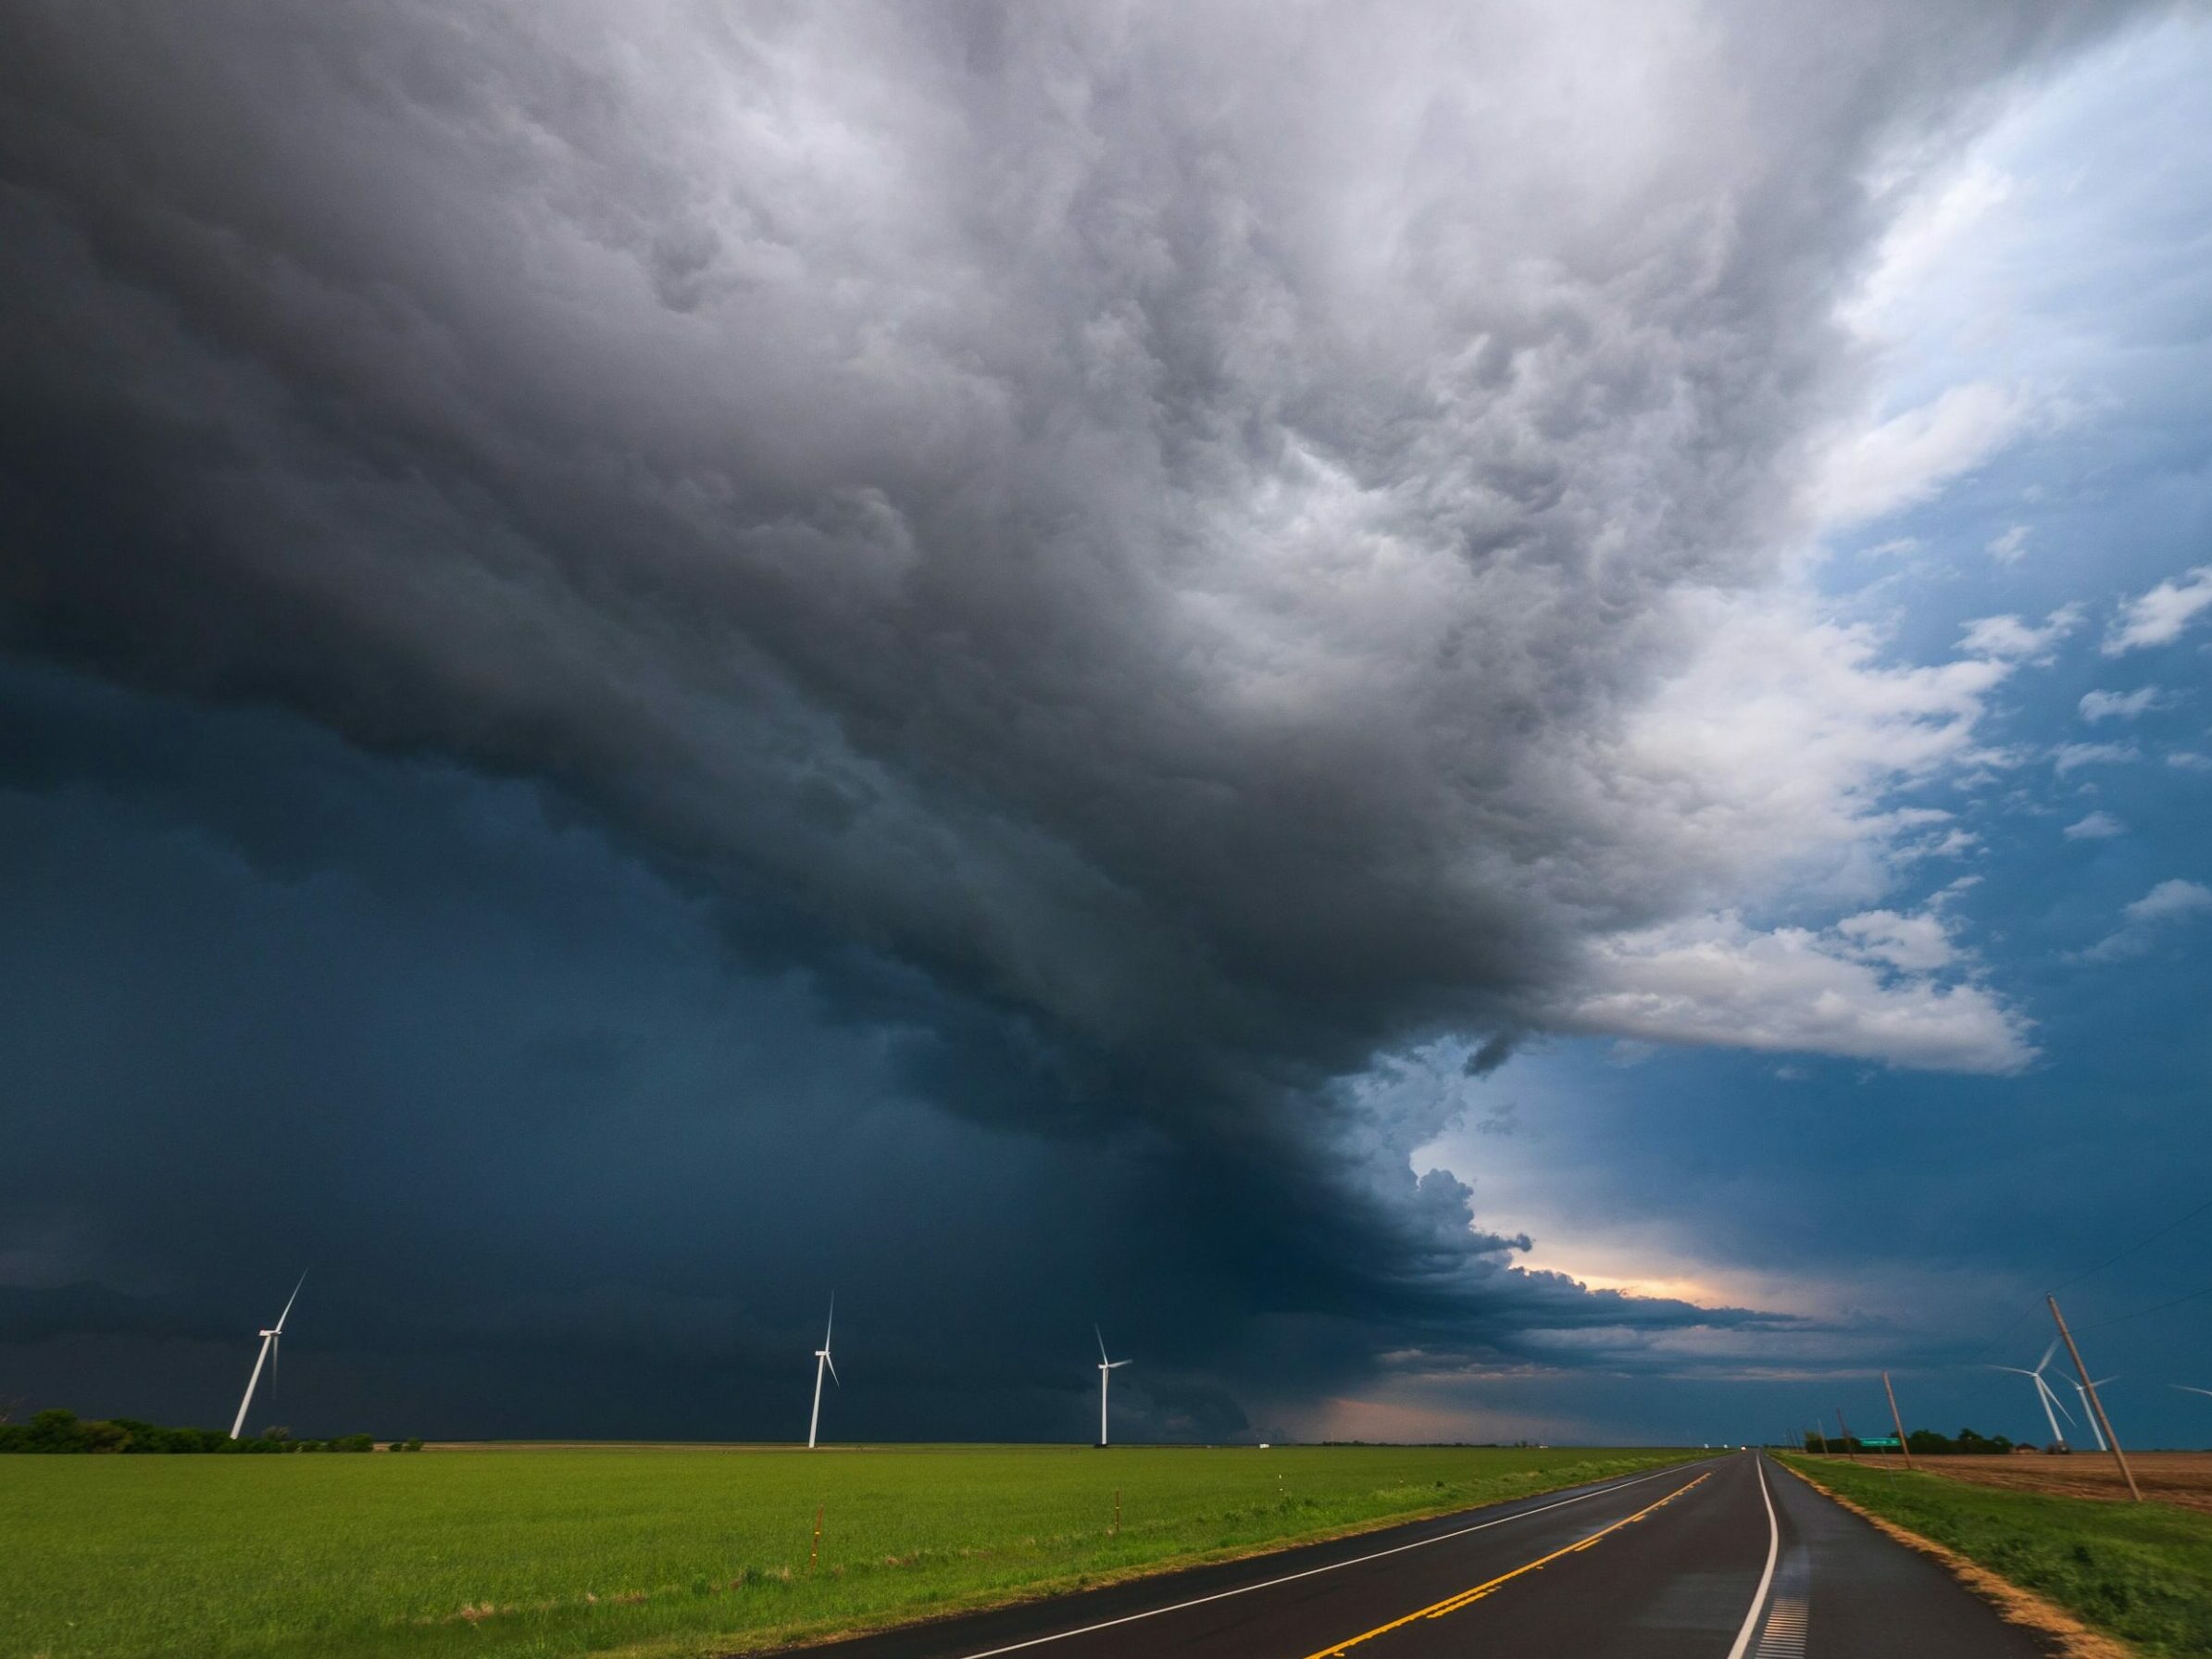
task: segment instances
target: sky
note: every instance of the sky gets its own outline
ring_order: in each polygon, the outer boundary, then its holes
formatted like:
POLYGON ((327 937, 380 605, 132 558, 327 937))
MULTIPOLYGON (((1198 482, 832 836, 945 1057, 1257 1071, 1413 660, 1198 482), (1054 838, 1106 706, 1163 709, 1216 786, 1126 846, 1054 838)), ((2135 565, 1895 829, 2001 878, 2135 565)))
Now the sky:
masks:
POLYGON ((0 1404, 227 1424, 261 1328, 306 1270, 267 1417, 302 1432, 783 1440, 803 1435, 822 1315, 838 1299, 830 1439, 1088 1439, 1098 1325, 1115 1350, 1117 1438, 1722 1441, 1880 1417, 1886 1369, 1913 1424, 2043 1438, 2030 1385, 2056 1289, 2131 1442, 2211 1446, 2212 1313, 2212 848, 2200 829, 2212 791, 2212 16, 2148 5, 1689 5, 434 7, 431 5, 9 8, 0 38, 0 1404))

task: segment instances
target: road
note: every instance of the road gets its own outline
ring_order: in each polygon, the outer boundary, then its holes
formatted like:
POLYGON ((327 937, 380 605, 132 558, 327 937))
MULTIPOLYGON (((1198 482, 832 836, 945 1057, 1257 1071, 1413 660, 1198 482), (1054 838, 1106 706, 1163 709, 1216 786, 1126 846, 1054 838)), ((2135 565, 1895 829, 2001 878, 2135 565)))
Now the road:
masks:
POLYGON ((836 1659, 1419 1659, 1472 1653, 1613 1659, 2047 1659, 2050 1648, 1997 1615, 1931 1561, 1897 1544, 1757 1453, 1737 1454, 1256 1558, 887 1632, 806 1651, 836 1659))

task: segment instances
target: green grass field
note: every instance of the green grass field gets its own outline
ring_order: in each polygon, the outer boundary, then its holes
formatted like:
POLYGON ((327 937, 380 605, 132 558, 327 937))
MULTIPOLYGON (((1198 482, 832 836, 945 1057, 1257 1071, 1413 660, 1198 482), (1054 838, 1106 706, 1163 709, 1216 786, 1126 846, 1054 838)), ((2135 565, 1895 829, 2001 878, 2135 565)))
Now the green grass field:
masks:
POLYGON ((0 1655, 484 1655, 719 1653, 946 1611, 1618 1475, 1696 1455, 1689 1452, 1384 1448, 1171 1449, 1007 1448, 761 1449, 602 1447, 485 1449, 344 1457, 11 1456, 0 1469, 0 1655), (816 1506, 825 1511, 819 1565, 808 1567, 816 1506))
POLYGON ((1944 1478, 1939 1475, 1895 1472, 1829 1460, 1782 1459, 1868 1511, 1949 1547, 1992 1571, 2063 1606, 2092 1627, 2152 1654, 2198 1656, 2212 1653, 2212 1516, 2159 1503, 2135 1504, 2008 1491, 1944 1478))

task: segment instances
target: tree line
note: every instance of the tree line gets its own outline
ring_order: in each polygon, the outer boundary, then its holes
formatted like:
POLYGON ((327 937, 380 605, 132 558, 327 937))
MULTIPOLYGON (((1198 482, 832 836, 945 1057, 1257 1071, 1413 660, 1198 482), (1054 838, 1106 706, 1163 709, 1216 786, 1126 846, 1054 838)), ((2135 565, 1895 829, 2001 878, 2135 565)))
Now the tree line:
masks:
MULTIPOLYGON (((222 1430, 156 1425, 132 1418, 85 1419, 64 1408, 43 1410, 23 1424, 0 1423, 0 1453, 368 1453, 376 1450, 375 1438, 366 1433, 325 1439, 294 1439, 288 1428, 270 1426, 257 1436, 234 1440, 222 1430)), ((424 1442, 419 1437, 389 1442, 391 1451, 420 1451, 424 1442)))
MULTIPOLYGON (((2015 1450, 2017 1444, 2003 1435, 1984 1436, 1968 1428, 1962 1428, 1955 1438, 1929 1429, 1912 1430, 1906 1439, 1906 1445, 1914 1455, 2006 1455, 2015 1450)), ((1878 1454, 1893 1448, 1894 1442, 1874 1447, 1856 1437, 1822 1436, 1809 1430, 1804 1438, 1804 1449, 1809 1453, 1821 1452, 1878 1454)))

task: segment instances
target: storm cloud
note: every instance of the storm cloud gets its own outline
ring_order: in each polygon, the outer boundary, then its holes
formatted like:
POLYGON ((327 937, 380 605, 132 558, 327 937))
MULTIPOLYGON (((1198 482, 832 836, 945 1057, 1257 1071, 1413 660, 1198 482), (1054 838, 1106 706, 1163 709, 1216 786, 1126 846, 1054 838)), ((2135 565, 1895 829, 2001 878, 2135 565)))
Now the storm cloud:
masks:
MULTIPOLYGON (((1526 1035, 1571 1030, 2006 1073, 2032 1056, 2029 1028, 1933 917, 1879 909, 1891 868, 1945 830, 1918 792, 1971 763, 1981 705, 2016 659, 1974 646, 1933 667, 1887 667, 1871 633, 1808 609, 1789 571, 1821 524, 1912 482, 1866 480, 1862 348, 1840 319, 1905 189, 2016 86, 2111 27, 2118 7, 18 7, 0 23, 0 613, 19 844, 52 848, 54 892, 96 891, 82 802, 215 837, 243 866, 205 877, 339 903, 318 881, 522 909, 556 933, 566 891, 624 918, 571 947, 632 986, 680 959, 695 1023, 656 1034, 648 1003, 594 1020, 580 990, 526 1086, 494 1063, 421 1120, 396 1073, 331 1080, 359 1114, 327 1129, 358 1230, 324 1207, 288 1222, 367 1256, 416 1173, 368 1154, 380 1135, 456 1137, 456 1167, 541 1142, 577 1161, 500 1216, 516 1251, 577 1265, 715 1201, 659 1160, 593 1146, 627 1121, 698 1147, 755 1134, 807 1175, 731 1174, 756 1220, 700 1241, 684 1283, 733 1254, 795 1268, 799 1215, 973 1211, 973 1230, 913 1218, 915 1281, 991 1280, 999 1307, 1144 1277, 1163 1432, 1229 1432, 1404 1351, 1512 1361, 1559 1333, 1758 1319, 1519 1272, 1458 1179, 1410 1166, 1455 1104, 1385 1111, 1357 1079, 1382 1056, 1449 1036, 1496 1064, 1526 1035), (779 1101, 715 1084, 723 1026, 806 1030, 779 1101), (555 1246, 593 1162, 619 1172, 587 1239, 555 1246), (1808 887, 1859 911, 1837 929, 1783 927, 1776 908, 1808 887), (1019 1269, 1002 1258, 1044 1216, 1067 1237, 1019 1269), (569 1103, 554 1124, 513 1120, 515 1099, 546 1090, 569 1103), (685 1079, 621 1087, 665 1041, 685 1079)), ((634 1348, 631 1316, 529 1302, 506 1268, 443 1312, 375 1314, 362 1342, 404 1349, 445 1316, 484 1341, 634 1348)), ((418 1071, 458 1065, 541 966, 480 939, 470 960, 503 985, 390 1027, 418 1071)), ((39 1209, 41 1279, 157 1254, 87 1185, 39 1209)), ((372 1003, 435 952, 431 920, 359 976, 372 1003)), ((467 1247, 440 1206, 409 1202, 427 1279, 467 1247)), ((191 1211, 234 1189, 235 1145, 215 1129, 191 1211)), ((312 1046, 269 1068, 270 1098, 317 1087, 312 1046)), ((249 975, 210 1017, 268 1039, 249 975)), ((752 1365, 752 1336, 695 1358, 705 1374, 752 1365)), ((652 1328, 740 1328, 737 1300, 652 1328)), ((222 1120, 209 1059, 189 1109, 222 1120)), ((126 1089, 135 1122, 188 1109, 126 1089)))

